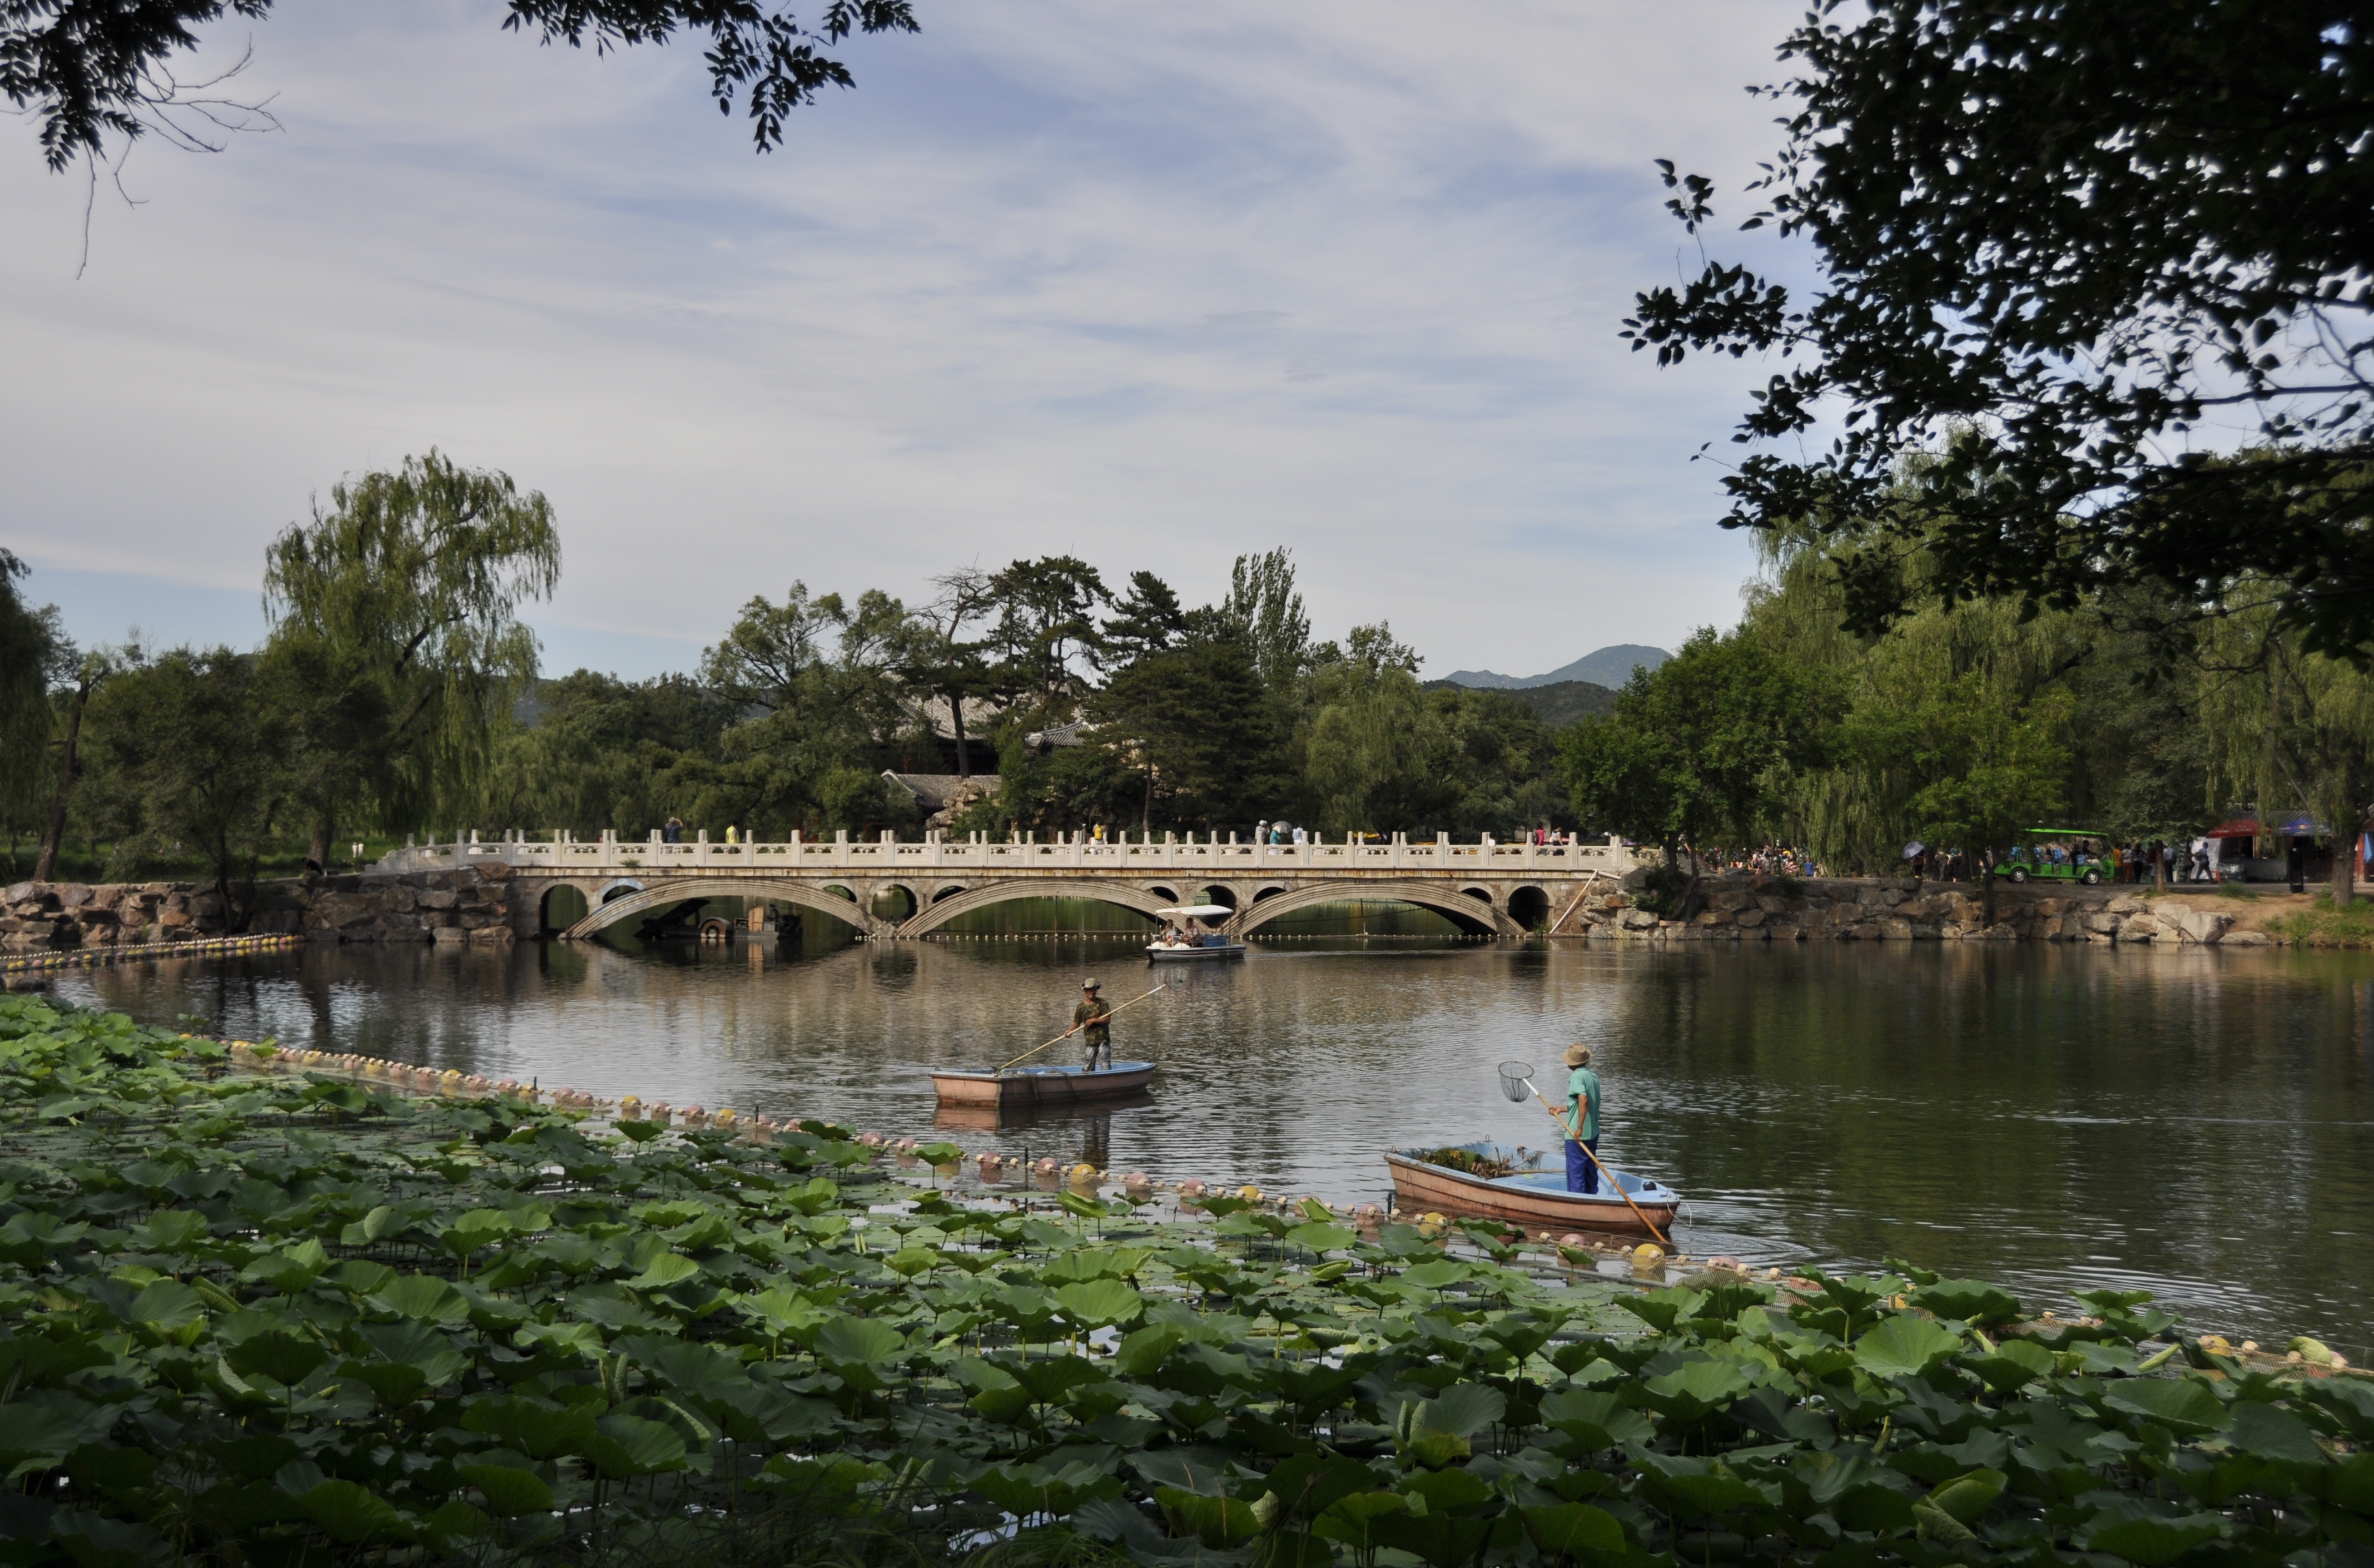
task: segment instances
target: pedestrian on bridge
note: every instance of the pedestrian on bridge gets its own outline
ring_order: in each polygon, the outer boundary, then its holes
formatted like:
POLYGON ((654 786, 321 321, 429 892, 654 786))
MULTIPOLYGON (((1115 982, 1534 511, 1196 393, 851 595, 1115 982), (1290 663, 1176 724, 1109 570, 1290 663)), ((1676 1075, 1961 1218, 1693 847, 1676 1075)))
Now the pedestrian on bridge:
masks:
POLYGON ((1083 999, 1075 1008, 1074 1027, 1082 1031, 1086 1043, 1086 1069, 1092 1072, 1099 1070, 1100 1055, 1103 1069, 1110 1070, 1111 1065, 1110 1016, 1114 1009, 1101 998, 1099 982, 1090 977, 1082 984, 1083 999))

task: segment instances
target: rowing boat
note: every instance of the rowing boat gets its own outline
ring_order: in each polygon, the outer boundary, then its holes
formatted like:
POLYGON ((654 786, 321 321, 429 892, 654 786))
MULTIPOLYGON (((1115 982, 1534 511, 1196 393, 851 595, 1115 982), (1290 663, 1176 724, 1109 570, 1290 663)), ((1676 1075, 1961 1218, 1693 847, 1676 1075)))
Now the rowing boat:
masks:
POLYGON ((941 1103, 1010 1106, 1070 1103, 1127 1096, 1145 1090, 1156 1068, 1151 1061, 1118 1061, 1107 1068, 1092 1071, 1081 1066, 1029 1066, 997 1071, 988 1069, 937 1071, 930 1075, 941 1103))
POLYGON ((1485 1176, 1430 1161, 1423 1156, 1441 1150, 1389 1150, 1385 1157, 1393 1175, 1396 1208, 1404 1213, 1435 1211, 1535 1225, 1653 1234, 1632 1210, 1636 1205, 1658 1231, 1669 1236, 1680 1195, 1650 1178, 1610 1169, 1632 1201, 1607 1191, 1589 1195, 1567 1191, 1564 1169, 1546 1166, 1542 1152, 1481 1141, 1451 1147, 1487 1161, 1506 1161, 1515 1167, 1509 1175, 1485 1176))

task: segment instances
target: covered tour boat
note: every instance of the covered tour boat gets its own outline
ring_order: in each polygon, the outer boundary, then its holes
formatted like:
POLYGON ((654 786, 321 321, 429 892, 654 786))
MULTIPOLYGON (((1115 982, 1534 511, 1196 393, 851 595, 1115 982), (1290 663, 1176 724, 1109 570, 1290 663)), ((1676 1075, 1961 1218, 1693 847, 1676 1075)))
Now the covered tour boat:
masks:
POLYGON ((1145 1091, 1156 1068, 1151 1061, 1116 1061, 1109 1067, 1094 1070, 1079 1066, 1033 1066, 1012 1067, 1000 1071, 989 1069, 938 1071, 931 1075, 940 1103, 1010 1107, 1065 1104, 1128 1097, 1145 1091))
POLYGON ((1200 923, 1228 918, 1237 912, 1223 905, 1204 904, 1159 909, 1154 913, 1167 923, 1161 935, 1146 946, 1150 961, 1158 962, 1209 961, 1243 958, 1247 950, 1246 945, 1200 923))
POLYGON ((1562 1160, 1555 1166, 1549 1162, 1551 1152, 1482 1141, 1461 1145, 1386 1152, 1398 1210, 1463 1215, 1548 1228, 1570 1228, 1670 1236, 1681 1197, 1652 1179, 1610 1170, 1632 1202, 1604 1188, 1595 1195, 1568 1192, 1562 1160), (1655 1227, 1643 1226, 1641 1214, 1655 1227))

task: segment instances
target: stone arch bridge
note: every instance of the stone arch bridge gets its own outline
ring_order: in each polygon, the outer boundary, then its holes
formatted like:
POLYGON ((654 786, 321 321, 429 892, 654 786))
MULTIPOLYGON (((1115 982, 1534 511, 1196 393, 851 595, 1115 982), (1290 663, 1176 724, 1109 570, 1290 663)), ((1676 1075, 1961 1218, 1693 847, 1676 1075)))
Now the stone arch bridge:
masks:
POLYGON ((520 884, 514 904, 546 911, 545 926, 565 939, 581 939, 693 900, 731 897, 783 902, 843 921, 870 940, 927 937, 960 915, 1019 898, 1075 898, 1102 902, 1147 915, 1169 904, 1218 902, 1237 911, 1221 927, 1241 937, 1298 909, 1349 900, 1392 900, 1432 910, 1471 933, 1511 937, 1566 927, 1585 893, 1639 864, 1619 843, 1553 844, 1388 841, 1269 845, 1184 839, 1091 842, 1077 834, 1052 843, 991 843, 984 838, 899 840, 719 843, 621 840, 608 834, 596 841, 523 839, 410 846, 393 852, 375 869, 391 874, 461 869, 491 862, 505 865, 520 884), (555 904, 566 904, 570 919, 554 920, 555 904), (876 914, 886 902, 902 913, 876 914))

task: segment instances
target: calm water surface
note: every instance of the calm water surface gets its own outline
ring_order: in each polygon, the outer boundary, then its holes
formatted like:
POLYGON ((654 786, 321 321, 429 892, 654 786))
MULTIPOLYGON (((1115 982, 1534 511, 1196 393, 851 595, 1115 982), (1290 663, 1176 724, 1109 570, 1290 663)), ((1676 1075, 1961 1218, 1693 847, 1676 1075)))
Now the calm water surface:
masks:
POLYGON ((1153 974, 1128 943, 1086 940, 864 945, 814 954, 529 944, 507 952, 358 947, 76 974, 62 992, 161 1024, 196 1014, 226 1032, 584 1089, 949 1138, 962 1144, 1359 1201, 1383 1198, 1382 1148, 1493 1136, 1540 1146, 1556 1137, 1543 1113, 1502 1099, 1493 1068, 1511 1056, 1537 1064, 1547 1089, 1566 1041, 1592 1043, 1610 1098, 1602 1152, 1679 1187, 1688 1199, 1677 1244, 1693 1256, 1854 1266, 1891 1256, 2015 1285, 2039 1308, 2096 1285, 2150 1288, 2192 1325, 2273 1340, 2309 1331, 2363 1362, 2374 1350, 2374 955, 1971 945, 1832 944, 1653 952, 1558 945, 1287 943, 1233 965, 1153 974), (1060 1031, 1087 972, 1118 1002, 1165 978, 1174 988, 1117 1021, 1117 1054, 1159 1062, 1155 1095, 1140 1105, 1001 1127, 935 1123, 929 1068, 993 1063, 1060 1031))

